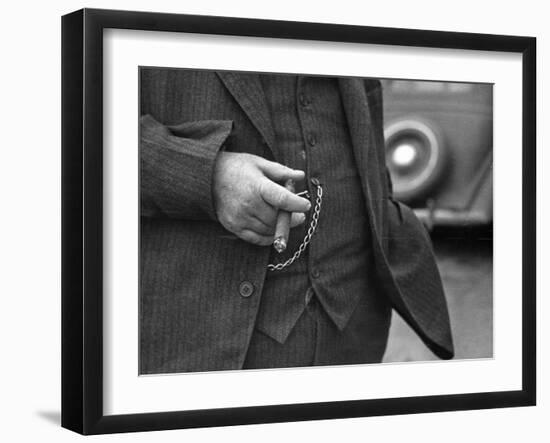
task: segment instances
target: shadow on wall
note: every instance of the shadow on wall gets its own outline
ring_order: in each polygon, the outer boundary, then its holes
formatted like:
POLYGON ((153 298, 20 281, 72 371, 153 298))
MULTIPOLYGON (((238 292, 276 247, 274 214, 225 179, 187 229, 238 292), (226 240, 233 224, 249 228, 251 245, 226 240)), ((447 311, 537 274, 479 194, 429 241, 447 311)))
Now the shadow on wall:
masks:
POLYGON ((61 425, 61 412, 59 411, 37 411, 36 414, 37 416, 54 425, 59 426, 61 425))

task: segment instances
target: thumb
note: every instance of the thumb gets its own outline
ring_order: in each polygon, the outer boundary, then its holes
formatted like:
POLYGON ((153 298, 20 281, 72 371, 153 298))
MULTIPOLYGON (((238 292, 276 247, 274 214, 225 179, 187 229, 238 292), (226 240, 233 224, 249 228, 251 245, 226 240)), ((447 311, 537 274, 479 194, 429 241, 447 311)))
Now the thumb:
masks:
POLYGON ((300 181, 304 179, 305 175, 304 171, 296 170, 288 167, 279 163, 270 161, 265 159, 260 159, 258 166, 266 176, 272 180, 280 183, 285 181, 291 179, 295 181, 300 181))

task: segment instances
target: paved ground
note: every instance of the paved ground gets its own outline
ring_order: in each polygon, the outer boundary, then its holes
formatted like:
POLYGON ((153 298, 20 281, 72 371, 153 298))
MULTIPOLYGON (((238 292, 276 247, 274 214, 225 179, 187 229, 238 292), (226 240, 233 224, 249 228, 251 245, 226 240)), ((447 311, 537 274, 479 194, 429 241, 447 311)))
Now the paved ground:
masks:
MULTIPOLYGON (((493 330, 492 311, 493 307, 492 284, 492 240, 489 232, 441 232, 433 235, 434 246, 448 301, 456 353, 456 358, 470 358, 491 357, 493 345, 493 330)), ((386 354, 384 358, 384 362, 431 360, 436 358, 417 337, 408 326, 398 315, 394 315, 386 354)))

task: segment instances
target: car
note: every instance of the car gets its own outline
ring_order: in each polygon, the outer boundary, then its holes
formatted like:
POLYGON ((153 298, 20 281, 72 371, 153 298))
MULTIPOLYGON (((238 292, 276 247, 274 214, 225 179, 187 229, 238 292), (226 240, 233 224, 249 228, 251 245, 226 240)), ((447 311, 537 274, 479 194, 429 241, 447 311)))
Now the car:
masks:
POLYGON ((384 105, 384 133, 386 145, 386 162, 392 180, 394 197, 413 208, 417 215, 429 229, 440 226, 491 226, 493 217, 492 172, 493 156, 493 90, 491 84, 441 82, 430 81, 382 80, 384 105))

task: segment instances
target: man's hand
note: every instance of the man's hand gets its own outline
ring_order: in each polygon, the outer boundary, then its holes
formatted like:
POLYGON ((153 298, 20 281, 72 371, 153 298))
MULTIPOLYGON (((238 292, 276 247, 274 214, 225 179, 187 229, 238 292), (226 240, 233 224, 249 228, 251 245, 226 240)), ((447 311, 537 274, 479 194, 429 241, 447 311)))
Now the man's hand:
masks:
POLYGON ((309 201, 292 193, 279 184, 289 179, 300 181, 304 179, 305 175, 303 171, 295 170, 252 154, 221 152, 216 159, 213 182, 213 194, 216 213, 219 221, 225 228, 245 241, 258 245, 272 245, 278 209, 292 212, 291 227, 295 227, 305 221, 305 212, 309 210, 311 206, 309 201))

